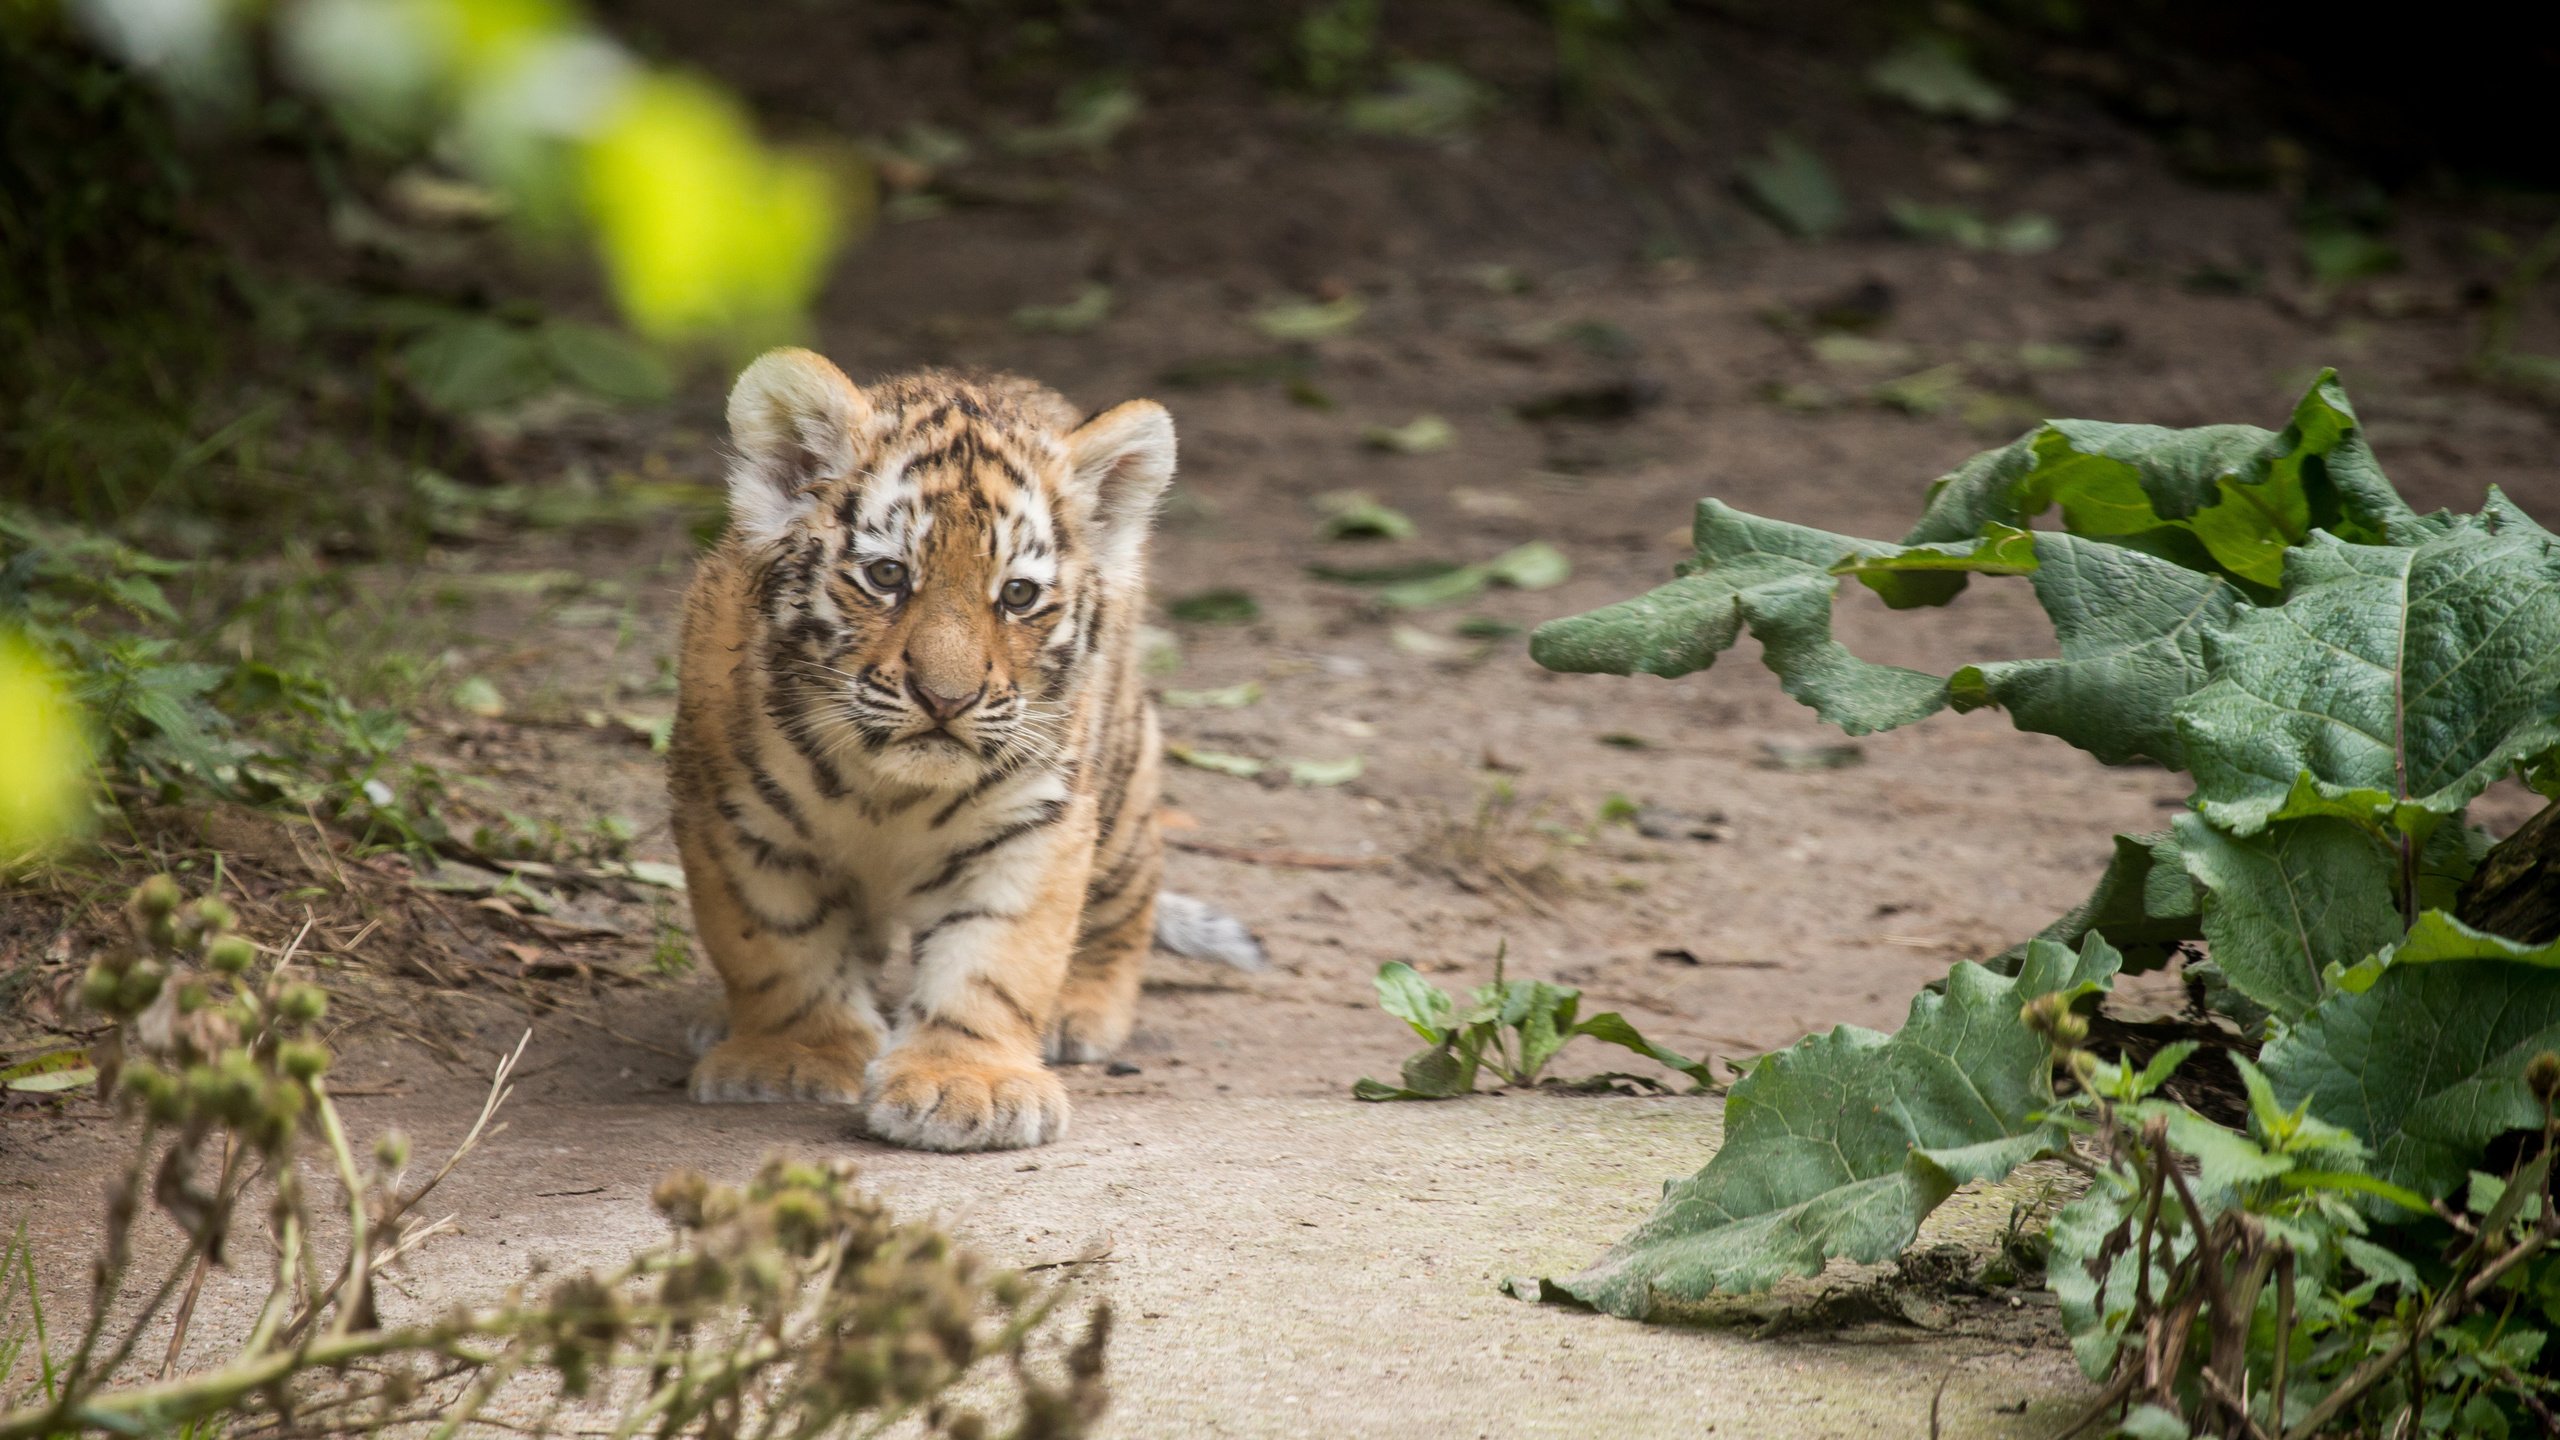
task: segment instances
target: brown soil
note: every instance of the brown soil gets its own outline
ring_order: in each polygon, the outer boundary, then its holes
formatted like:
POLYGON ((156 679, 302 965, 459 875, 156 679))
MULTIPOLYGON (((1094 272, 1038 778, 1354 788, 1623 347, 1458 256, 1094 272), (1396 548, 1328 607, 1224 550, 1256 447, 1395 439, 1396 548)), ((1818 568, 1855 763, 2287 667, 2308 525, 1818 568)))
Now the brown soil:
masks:
MULTIPOLYGON (((979 183, 1059 182, 1054 204, 968 206, 879 230, 844 262, 815 338, 856 375, 932 361, 1021 369, 1092 407, 1154 393, 1181 425, 1184 475, 1156 546, 1159 596, 1242 587, 1261 613, 1244 626, 1176 625, 1186 690, 1261 681, 1258 705, 1166 712, 1169 735, 1207 750, 1366 762, 1351 784, 1309 790, 1175 768, 1173 884, 1249 919, 1277 962, 1258 977, 1159 960, 1124 1074, 1074 1073, 1075 1133, 1038 1153, 952 1158, 886 1151, 823 1108, 696 1108, 680 1094, 682 1036, 701 982, 545 990, 511 1128, 456 1183, 464 1230, 420 1258, 421 1295, 494 1283, 529 1253, 574 1260, 653 1234, 646 1189, 676 1164, 735 1175, 775 1145, 858 1153, 879 1185, 1011 1263, 1067 1261, 1130 1322, 1115 1352, 1119 1435, 1916 1434, 1943 1377, 1948 1434, 2050 1433, 2079 1388, 2047 1310, 1954 1301, 1917 1329, 1867 1329, 1818 1343, 1644 1327, 1502 1299, 1496 1281, 1586 1261, 1713 1148, 1714 1101, 1504 1095, 1434 1106, 1357 1105, 1350 1082, 1393 1073, 1410 1037, 1372 1003, 1376 966, 1404 958, 1449 985, 1482 979, 1501 945, 1514 971, 1568 981, 1683 1053, 1747 1056, 1841 1021, 1891 1029, 1920 984, 2032 931, 2085 894, 2117 832, 2160 828, 2185 786, 2157 769, 2110 769, 1983 713, 1862 740, 1845 768, 1776 769, 1771 753, 1835 741, 1745 654, 1683 682, 1548 675, 1510 638, 1472 655, 1462 616, 1526 625, 1629 595, 1665 576, 1698 496, 1850 533, 1899 534, 1929 479, 2040 414, 2277 424, 2316 366, 2341 366, 2393 476, 2418 504, 2471 506, 2488 483, 2556 512, 2550 414, 2457 378, 2474 323, 2461 297, 2495 269, 2462 247, 2474 212, 2408 214, 2408 272, 2323 297, 2300 280, 2284 200, 2181 183, 2144 138, 2069 108, 1987 132, 1917 124, 1858 96, 1859 53, 1740 29, 1708 61, 1705 139, 1613 172, 1590 145, 1516 104, 1458 147, 1343 137, 1171 21, 1143 70, 1150 109, 1104 164, 989 161, 979 183), (1391 620, 1304 567, 1481 558, 1538 538, 1573 560, 1569 583, 1391 620), (1789 122, 1833 156, 1859 219, 1829 244, 1788 244, 1726 197, 1731 160, 1789 122), (1305 405, 1273 379, 1179 389, 1160 378, 1186 361, 1272 353, 1243 317, 1277 293, 1360 293, 1365 320, 1313 349, 1305 405), (1878 216, 1890 193, 2055 217, 2062 244, 2032 258, 1973 254, 1888 237, 1878 216), (1878 337, 1910 348, 1897 366, 1842 371, 1771 319, 1874 281, 1892 297, 1878 337), (1857 388, 1945 361, 1967 364, 1978 416, 1773 404, 1773 386, 1857 388), (1310 496, 1369 490, 1413 517, 1419 537, 1388 546, 1318 542, 1310 496), (1116 311, 1090 334, 1025 336, 1006 317, 1093 276, 1115 285, 1116 311), (1622 381, 1657 399, 1623 421, 1517 420, 1522 401, 1622 381), (1458 442, 1420 457, 1363 449, 1359 431, 1441 414, 1458 442), (1594 819, 1613 794, 1678 817, 1659 839, 1594 819), (2195 278, 2255 268, 2264 293, 2218 293, 2195 278), (1682 258, 1633 259, 1669 212, 1682 258), (2076 369, 2021 365, 2026 344, 2073 346, 2076 369), (1525 277, 1520 294, 1481 282, 1491 262, 1525 277)), ((439 555, 456 573, 564 568, 627 589, 640 638, 618 645, 611 605, 483 601, 466 661, 532 714, 665 707, 643 684, 668 649, 690 541, 676 519, 603 538, 534 533, 439 555)), ((941 51, 871 38, 786 47, 745 7, 654 5, 632 21, 805 129, 860 135, 952 108, 974 81, 941 51)), ((657 760, 625 736, 524 721, 447 721, 440 739, 522 809, 639 820, 637 856, 671 860, 657 760)), ((488 1058, 529 1021, 514 1001, 454 1009, 439 1053, 362 1026, 342 1037, 359 1128, 402 1124, 430 1147, 466 1123, 488 1058)), ((1839 628, 1862 656, 1934 668, 2051 650, 2024 590, 1987 583, 1947 611, 1891 616, 1852 589, 1839 628)), ((0 1180, 69 1290, 95 1201, 77 1177, 105 1153, 94 1115, 78 1110, 0 1128, 0 1180)), ((716 482, 716 379, 664 414, 516 460, 716 482)), ((583 941, 483 928, 468 961, 520 976, 510 942, 637 977, 651 953, 648 901, 594 898, 629 934, 583 941)), ((1501 78, 1538 36, 1469 30, 1423 6, 1405 43, 1501 78)), ((2007 1219, 2006 1194, 1954 1206, 1952 1233, 1980 1235, 2007 1219)), ((1575 1048, 1562 1072, 1618 1068, 1618 1056, 1575 1048)), ((2502 796, 2481 817, 2503 830, 2524 812, 2502 796)), ((349 963, 399 970, 379 945, 349 963)))

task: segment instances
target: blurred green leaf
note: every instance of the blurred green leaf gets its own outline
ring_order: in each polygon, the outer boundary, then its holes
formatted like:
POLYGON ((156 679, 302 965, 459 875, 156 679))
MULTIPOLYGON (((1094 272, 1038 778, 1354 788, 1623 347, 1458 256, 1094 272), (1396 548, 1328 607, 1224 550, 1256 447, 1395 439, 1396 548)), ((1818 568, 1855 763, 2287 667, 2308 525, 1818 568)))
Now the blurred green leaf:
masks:
POLYGON ((542 346, 552 366, 565 378, 584 389, 604 398, 631 403, 659 403, 672 393, 675 379, 669 366, 657 354, 618 332, 590 325, 555 321, 544 323, 539 332, 542 346))
POLYGON ((1047 155, 1073 150, 1101 153, 1144 112, 1144 101, 1137 91, 1121 80, 1106 78, 1077 82, 1061 93, 1054 124, 1013 129, 999 137, 1006 148, 1022 155, 1047 155))
POLYGON ((1874 89, 1927 114, 1968 119, 1988 123, 2006 119, 2014 108, 2008 96, 1973 70, 1953 43, 1940 37, 1916 38, 1878 60, 1867 74, 1874 89))
POLYGON ((1560 551, 1545 541, 1531 541, 1479 565, 1465 566, 1436 575, 1390 585, 1379 593, 1380 602, 1393 609, 1428 608, 1469 598, 1495 582, 1523 590, 1541 590, 1562 583, 1570 574, 1570 563, 1560 551))
POLYGON ((1320 788, 1338 786, 1359 778, 1365 767, 1363 758, 1357 755, 1338 759, 1301 759, 1290 762, 1288 772, 1292 783, 1303 788, 1320 788))
POLYGON ((553 372, 544 347, 531 332, 488 317, 461 316, 424 330, 401 350, 400 361, 423 401, 448 414, 464 415, 503 408, 527 399, 552 385, 553 372))
POLYGON ((1455 441, 1455 429, 1439 415, 1424 414, 1401 426, 1374 424, 1364 427, 1361 433, 1362 442, 1371 448, 1407 455, 1426 454, 1448 449, 1455 441))
POLYGON ((494 684, 483 676, 472 676, 456 687, 452 697, 454 705, 467 713, 484 718, 497 718, 505 713, 506 705, 503 697, 494 684))
POLYGON ((1910 237, 1954 244, 1963 249, 2018 255, 2037 254, 2052 250, 2061 240, 2060 228, 2051 217, 2036 212, 2021 213, 2006 220, 1992 221, 1963 205, 1928 204, 1897 198, 1887 201, 1887 214, 1896 227, 1910 237))
POLYGON ((1845 222, 1848 212, 1846 201, 1830 169, 1813 150, 1789 135, 1773 137, 1764 156, 1743 163, 1739 179, 1746 197, 1789 234, 1804 239, 1825 239, 1845 222))
POLYGON ((1258 619, 1260 615, 1259 605, 1250 593, 1237 588, 1218 588, 1177 598, 1167 603, 1167 613, 1177 621, 1212 624, 1243 624, 1258 619))
POLYGON ((1195 747, 1177 742, 1167 742, 1165 752, 1169 757, 1184 765, 1242 779, 1255 779, 1267 767, 1262 760, 1233 753, 1195 747))
POLYGON ((1217 689, 1194 690, 1168 689, 1160 697, 1160 703, 1169 708, 1181 709, 1212 708, 1234 709, 1247 707, 1259 702, 1265 694, 1261 681, 1248 681, 1217 689))
POLYGON ((1252 326, 1265 336, 1276 341, 1306 343, 1346 333, 1366 313, 1366 302, 1355 294, 1347 294, 1331 301, 1284 300, 1264 307, 1251 317, 1252 326))
POLYGON ((1384 504, 1365 491, 1336 491, 1314 497, 1313 503, 1324 516, 1319 533, 1323 538, 1333 540, 1366 539, 1400 540, 1411 538, 1416 531, 1413 522, 1401 512, 1384 504))
POLYGON ((2333 285, 2395 271, 2404 263, 2400 250, 2385 240, 2348 225, 2326 225, 2307 229, 2301 239, 2304 262, 2314 279, 2323 284, 2333 285))
POLYGON ((1110 315, 1114 294, 1111 286, 1098 282, 1087 282, 1069 299, 1059 304, 1022 306, 1013 312, 1012 321, 1016 328, 1037 333, 1080 334, 1098 327, 1110 315))
POLYGON ((1349 100, 1343 108, 1344 124, 1357 132, 1412 139, 1443 140, 1461 136, 1492 103, 1491 91, 1464 72, 1448 64, 1414 61, 1397 64, 1385 89, 1349 100))
POLYGON ((1510 587, 1530 591, 1547 589, 1563 583, 1570 575, 1570 563, 1556 547, 1544 541, 1531 541, 1497 557, 1487 566, 1492 580, 1510 587))
POLYGON ((581 154, 581 194, 618 301, 641 333, 665 339, 715 334, 750 340, 789 327, 807 306, 844 227, 845 187, 814 160, 770 152, 758 144, 736 102, 698 82, 653 75, 632 83, 581 154))

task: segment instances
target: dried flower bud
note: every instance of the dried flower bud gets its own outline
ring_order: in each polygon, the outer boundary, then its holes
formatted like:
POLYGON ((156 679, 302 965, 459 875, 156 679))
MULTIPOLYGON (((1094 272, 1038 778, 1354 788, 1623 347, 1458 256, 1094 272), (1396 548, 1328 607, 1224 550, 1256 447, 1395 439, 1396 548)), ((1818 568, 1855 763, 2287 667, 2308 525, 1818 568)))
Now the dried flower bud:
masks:
POLYGON ((309 1023, 319 1020, 326 1012, 326 995, 317 987, 304 982, 285 986, 277 1001, 278 1012, 286 1019, 298 1023, 309 1023))
POLYGON ((2035 1033, 2044 1036, 2056 1046, 2066 1048, 2075 1046, 2087 1037, 2087 1021, 2072 1010, 2070 998, 2058 993, 2047 993, 2027 1002, 2020 1012, 2021 1022, 2035 1033))
POLYGON ((148 1007, 158 996, 167 976, 167 970, 156 961, 142 960, 130 968, 120 982, 113 1007, 124 1014, 136 1013, 148 1007))
POLYGON ((133 1097, 155 1124, 174 1124, 180 1118, 182 1097, 179 1082, 165 1070, 143 1061, 127 1065, 120 1076, 120 1086, 123 1092, 133 1097))
POLYGON ((117 972, 102 963, 90 965, 83 978, 81 992, 82 1001, 87 1008, 105 1013, 114 1013, 122 979, 117 972))
POLYGON ((247 971, 256 959, 256 948, 249 940, 236 935, 224 935, 212 941, 207 950, 206 960, 210 967, 223 973, 236 975, 247 971))
POLYGON ((815 1251, 826 1236, 828 1216, 825 1204, 819 1197, 804 1190, 786 1190, 770 1201, 770 1218, 777 1243, 792 1254, 805 1257, 815 1251))
POLYGON ((175 879, 165 873, 152 875, 137 886, 132 897, 136 910, 146 918, 155 919, 170 916, 183 901, 183 892, 175 879))
POLYGON ((2547 1050, 2536 1054, 2526 1067, 2525 1076, 2529 1089, 2546 1108, 2552 1105, 2556 1096, 2560 1096, 2560 1055, 2547 1050))
POLYGON ((688 1229, 697 1228, 704 1223, 704 1207, 711 1188, 709 1180, 698 1171, 687 1169, 673 1172, 662 1179, 652 1192, 652 1204, 673 1224, 688 1229))
POLYGON ((298 1080, 307 1082, 316 1079, 327 1069, 331 1058, 328 1049, 320 1043, 306 1040, 286 1041, 278 1050, 279 1064, 284 1073, 298 1080))

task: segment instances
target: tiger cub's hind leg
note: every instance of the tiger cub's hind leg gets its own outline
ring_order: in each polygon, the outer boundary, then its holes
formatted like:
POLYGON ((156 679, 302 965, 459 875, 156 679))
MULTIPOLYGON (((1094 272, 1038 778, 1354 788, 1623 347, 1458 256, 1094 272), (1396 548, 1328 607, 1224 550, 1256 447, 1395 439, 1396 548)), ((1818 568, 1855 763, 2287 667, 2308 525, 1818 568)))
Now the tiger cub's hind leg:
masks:
MULTIPOLYGON (((881 1026, 862 967, 853 963, 849 931, 858 919, 814 886, 806 887, 797 914, 784 916, 753 913, 718 860, 688 838, 681 845, 699 939, 709 953, 727 994, 726 1036, 708 1047, 693 1068, 690 1090, 697 1102, 805 1100, 853 1105, 862 1099, 866 1069, 879 1050, 881 1026)), ((757 895, 759 905, 787 897, 757 895)))
POLYGON ((1066 1063, 1085 1063, 1109 1058, 1125 1042, 1133 1026, 1146 957, 1152 943, 1161 875, 1161 844, 1152 811, 1136 821, 1141 827, 1121 856, 1099 863, 1076 946, 1061 993, 1047 1046, 1050 1059, 1066 1063))

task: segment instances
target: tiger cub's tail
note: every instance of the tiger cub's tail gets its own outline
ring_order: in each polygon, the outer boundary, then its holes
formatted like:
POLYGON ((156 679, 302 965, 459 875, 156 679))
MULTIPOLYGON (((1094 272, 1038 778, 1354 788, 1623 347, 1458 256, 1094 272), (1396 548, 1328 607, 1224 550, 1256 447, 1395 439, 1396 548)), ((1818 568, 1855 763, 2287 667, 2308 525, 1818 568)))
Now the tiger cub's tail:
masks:
POLYGON ((1267 969, 1268 961, 1262 944, 1242 922, 1196 898, 1169 891, 1158 896, 1153 939, 1156 946, 1175 955, 1221 963, 1245 972, 1267 969))

